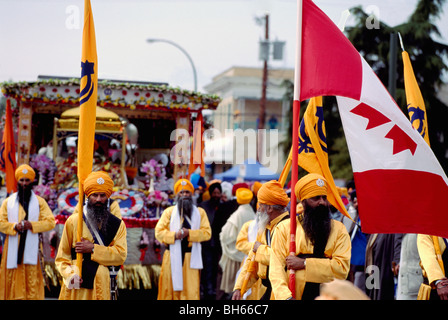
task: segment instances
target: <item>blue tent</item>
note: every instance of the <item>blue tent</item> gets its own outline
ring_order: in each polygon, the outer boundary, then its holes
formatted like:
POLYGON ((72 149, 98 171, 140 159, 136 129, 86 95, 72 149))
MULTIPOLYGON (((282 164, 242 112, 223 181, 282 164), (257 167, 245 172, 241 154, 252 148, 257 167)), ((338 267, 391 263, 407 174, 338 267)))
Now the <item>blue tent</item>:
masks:
POLYGON ((263 181, 278 180, 280 175, 270 170, 262 165, 257 161, 249 159, 244 162, 245 170, 240 170, 242 165, 235 165, 230 169, 222 173, 216 174, 215 173, 214 178, 223 181, 233 181, 240 177, 245 181, 263 181), (241 175, 241 172, 245 172, 244 176, 241 175))

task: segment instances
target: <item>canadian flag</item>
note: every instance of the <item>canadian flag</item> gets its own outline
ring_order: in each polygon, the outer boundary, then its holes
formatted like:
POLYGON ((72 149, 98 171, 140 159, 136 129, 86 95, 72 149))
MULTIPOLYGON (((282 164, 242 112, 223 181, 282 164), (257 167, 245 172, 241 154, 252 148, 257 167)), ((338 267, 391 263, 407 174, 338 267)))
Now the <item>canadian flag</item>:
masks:
POLYGON ((338 28, 311 0, 302 0, 301 18, 299 56, 296 63, 301 63, 296 74, 296 100, 301 101, 317 96, 336 96, 352 164, 359 206, 359 210, 363 231, 367 233, 420 233, 448 237, 448 179, 430 147, 414 128, 371 68, 342 32, 338 28))

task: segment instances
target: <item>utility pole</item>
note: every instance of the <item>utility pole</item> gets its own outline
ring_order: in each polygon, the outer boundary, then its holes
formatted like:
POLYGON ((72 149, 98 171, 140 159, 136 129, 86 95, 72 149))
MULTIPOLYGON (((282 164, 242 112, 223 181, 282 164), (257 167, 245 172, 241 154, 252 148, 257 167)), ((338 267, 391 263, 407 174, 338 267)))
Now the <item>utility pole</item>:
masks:
MULTIPOLYGON (((264 56, 264 62, 262 82, 262 93, 260 102, 260 106, 258 124, 258 138, 257 159, 260 163, 260 155, 263 154, 263 141, 262 137, 261 130, 265 128, 266 108, 266 93, 268 77, 268 69, 269 49, 269 45, 268 46, 268 50, 264 56)), ((265 44, 269 44, 269 14, 265 14, 265 44)))
POLYGON ((397 67, 397 35, 394 31, 390 35, 390 41, 389 62, 389 80, 388 87, 390 95, 392 96, 395 101, 396 98, 396 89, 397 73, 396 75, 397 67))

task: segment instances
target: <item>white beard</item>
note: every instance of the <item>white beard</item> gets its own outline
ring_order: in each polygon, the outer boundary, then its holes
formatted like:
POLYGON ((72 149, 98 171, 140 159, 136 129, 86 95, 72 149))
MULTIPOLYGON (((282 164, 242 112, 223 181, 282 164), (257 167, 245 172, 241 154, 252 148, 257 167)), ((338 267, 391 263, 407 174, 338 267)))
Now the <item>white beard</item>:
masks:
POLYGON ((257 225, 258 233, 262 233, 266 228, 269 222, 269 217, 267 213, 265 212, 257 212, 258 222, 257 220, 257 225))

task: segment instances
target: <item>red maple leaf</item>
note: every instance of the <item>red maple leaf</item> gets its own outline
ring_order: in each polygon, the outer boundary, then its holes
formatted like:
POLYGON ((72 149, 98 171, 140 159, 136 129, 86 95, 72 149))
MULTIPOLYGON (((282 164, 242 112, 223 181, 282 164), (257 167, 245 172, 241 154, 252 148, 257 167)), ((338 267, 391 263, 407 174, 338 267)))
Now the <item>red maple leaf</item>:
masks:
POLYGON ((417 145, 417 143, 410 138, 403 130, 396 125, 394 125, 392 129, 386 134, 385 138, 387 138, 393 140, 393 155, 394 155, 405 150, 409 149, 412 154, 413 155, 414 155, 417 145))
POLYGON ((362 103, 361 103, 356 107, 349 111, 355 114, 368 119, 368 123, 366 129, 367 130, 371 129, 389 122, 392 121, 375 109, 366 104, 362 103))

